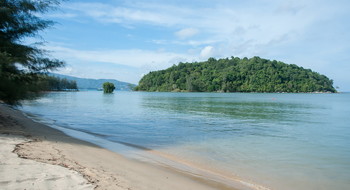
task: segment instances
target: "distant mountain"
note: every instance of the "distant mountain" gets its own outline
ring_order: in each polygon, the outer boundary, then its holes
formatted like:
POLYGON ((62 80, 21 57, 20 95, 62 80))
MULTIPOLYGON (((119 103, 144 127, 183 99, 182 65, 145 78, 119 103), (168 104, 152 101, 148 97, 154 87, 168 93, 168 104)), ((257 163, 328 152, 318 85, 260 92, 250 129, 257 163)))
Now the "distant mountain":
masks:
POLYGON ((63 78, 76 81, 79 90, 80 89, 101 89, 104 82, 110 82, 114 84, 116 88, 115 90, 126 91, 131 91, 136 85, 129 83, 120 81, 113 79, 97 79, 81 78, 65 75, 58 74, 54 73, 50 73, 49 75, 53 76, 64 79, 63 78))

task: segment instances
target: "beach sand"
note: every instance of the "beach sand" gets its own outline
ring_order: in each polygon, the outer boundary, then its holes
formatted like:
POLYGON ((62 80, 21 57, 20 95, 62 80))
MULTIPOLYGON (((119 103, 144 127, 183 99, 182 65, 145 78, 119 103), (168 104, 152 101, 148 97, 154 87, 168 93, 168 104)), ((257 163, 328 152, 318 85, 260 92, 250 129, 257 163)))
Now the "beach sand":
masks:
POLYGON ((26 143, 30 140, 22 136, 6 135, 0 135, 0 153, 1 157, 0 162, 0 189, 65 189, 90 190, 95 187, 87 181, 81 174, 77 172, 60 166, 42 163, 32 160, 19 158, 15 152, 13 152, 18 144, 26 143))
POLYGON ((212 189, 238 189, 216 181, 182 172, 172 168, 152 164, 126 158, 114 152, 99 147, 93 144, 70 137, 62 132, 31 120, 23 115, 20 111, 11 108, 4 104, 0 104, 0 141, 1 145, 0 160, 0 189, 119 189, 152 190, 158 189, 171 190, 199 189, 203 190, 212 189))

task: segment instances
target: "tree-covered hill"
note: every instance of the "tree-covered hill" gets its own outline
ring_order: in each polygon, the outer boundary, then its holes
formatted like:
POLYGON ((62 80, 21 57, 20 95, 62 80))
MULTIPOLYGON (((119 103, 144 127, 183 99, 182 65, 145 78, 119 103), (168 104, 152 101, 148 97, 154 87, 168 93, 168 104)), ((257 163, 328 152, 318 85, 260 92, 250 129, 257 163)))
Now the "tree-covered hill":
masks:
POLYGON ((293 64, 287 64, 279 61, 263 59, 259 57, 247 58, 241 59, 237 57, 230 57, 232 58, 220 59, 218 60, 211 58, 204 62, 186 63, 180 63, 165 70, 155 71, 149 73, 142 78, 135 90, 142 91, 177 91, 200 92, 337 92, 333 86, 333 81, 325 76, 311 70, 303 68, 293 64))

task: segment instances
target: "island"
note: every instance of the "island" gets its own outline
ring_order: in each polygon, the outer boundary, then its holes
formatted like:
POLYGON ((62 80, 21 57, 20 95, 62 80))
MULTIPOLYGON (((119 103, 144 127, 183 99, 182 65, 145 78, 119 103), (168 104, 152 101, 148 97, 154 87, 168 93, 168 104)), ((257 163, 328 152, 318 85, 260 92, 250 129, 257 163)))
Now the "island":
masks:
POLYGON ((333 93, 337 91, 333 86, 333 81, 326 76, 313 71, 293 64, 287 64, 280 61, 264 59, 256 56, 251 58, 242 58, 234 57, 222 59, 209 58, 206 62, 180 63, 164 70, 153 71, 143 76, 139 83, 135 88, 136 91, 185 92, 267 92, 271 93, 276 92, 299 93, 304 92, 328 92, 333 93))

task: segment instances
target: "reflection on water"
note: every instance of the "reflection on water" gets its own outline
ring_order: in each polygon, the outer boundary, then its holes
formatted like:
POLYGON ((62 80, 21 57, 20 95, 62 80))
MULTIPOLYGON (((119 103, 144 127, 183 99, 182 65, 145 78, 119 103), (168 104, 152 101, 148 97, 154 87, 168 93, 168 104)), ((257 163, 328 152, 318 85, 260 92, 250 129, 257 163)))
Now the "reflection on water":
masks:
POLYGON ((112 93, 104 93, 102 97, 103 103, 104 104, 106 108, 110 107, 110 105, 114 105, 114 94, 112 93))
POLYGON ((40 116, 53 121, 56 125, 89 133, 109 141, 129 143, 159 150, 196 163, 237 174, 243 178, 250 179, 263 185, 279 189, 346 189, 350 184, 350 123, 348 119, 350 112, 350 94, 248 94, 234 93, 230 94, 208 93, 153 93, 131 92, 116 92, 112 94, 104 94, 100 92, 71 92, 67 93, 51 93, 39 100, 24 103, 23 110, 40 116))
POLYGON ((278 102, 275 98, 267 99, 267 98, 260 101, 248 100, 241 101, 243 100, 232 98, 223 98, 219 97, 215 98, 189 97, 190 98, 182 97, 145 97, 143 100, 143 106, 148 108, 163 109, 167 111, 177 112, 207 116, 220 117, 228 119, 234 119, 254 121, 260 122, 264 120, 274 122, 278 122, 292 120, 292 121, 301 120, 303 116, 308 115, 311 109, 315 109, 315 106, 310 104, 293 103, 285 102, 278 102))

